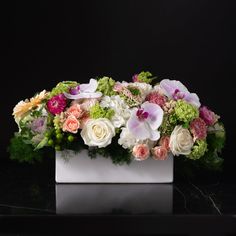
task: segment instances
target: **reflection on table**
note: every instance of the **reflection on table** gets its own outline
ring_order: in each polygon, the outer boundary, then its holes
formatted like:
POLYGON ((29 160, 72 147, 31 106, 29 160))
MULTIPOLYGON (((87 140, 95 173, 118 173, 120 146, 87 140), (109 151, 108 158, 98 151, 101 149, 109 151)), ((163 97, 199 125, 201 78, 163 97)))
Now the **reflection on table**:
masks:
POLYGON ((171 214, 173 209, 173 184, 56 184, 56 214, 123 214, 171 214))

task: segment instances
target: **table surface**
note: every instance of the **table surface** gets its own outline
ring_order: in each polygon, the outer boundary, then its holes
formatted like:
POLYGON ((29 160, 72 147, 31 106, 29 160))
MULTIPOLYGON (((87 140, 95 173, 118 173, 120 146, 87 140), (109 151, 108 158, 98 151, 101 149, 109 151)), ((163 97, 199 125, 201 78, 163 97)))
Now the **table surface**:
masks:
POLYGON ((45 227, 37 228, 37 230, 60 230, 60 227, 69 229, 80 227, 80 232, 101 232, 109 234, 113 232, 115 226, 117 233, 149 232, 176 233, 192 233, 192 235, 214 230, 217 236, 221 232, 225 232, 229 234, 236 232, 236 184, 219 176, 213 179, 209 178, 204 181, 186 179, 176 176, 174 184, 56 184, 54 174, 55 167, 53 159, 44 163, 34 165, 24 164, 19 164, 11 161, 6 163, 2 163, 0 167, 0 231, 9 232, 23 232, 34 231, 39 223, 45 227), (196 231, 191 231, 190 227, 196 227, 196 231), (201 223, 201 227, 197 226, 201 223))

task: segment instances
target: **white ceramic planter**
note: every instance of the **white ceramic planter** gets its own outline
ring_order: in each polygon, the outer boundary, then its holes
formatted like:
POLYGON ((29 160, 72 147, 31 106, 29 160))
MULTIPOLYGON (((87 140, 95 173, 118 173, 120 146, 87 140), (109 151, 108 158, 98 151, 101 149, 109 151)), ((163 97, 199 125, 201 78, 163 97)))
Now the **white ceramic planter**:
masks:
POLYGON ((81 152, 76 154, 72 151, 56 151, 56 174, 55 179, 57 183, 173 183, 173 157, 171 154, 165 161, 153 160, 151 157, 144 161, 132 161, 128 166, 127 164, 121 165, 114 165, 111 160, 111 159, 98 156, 97 158, 91 159, 88 155, 87 150, 82 150, 81 152))

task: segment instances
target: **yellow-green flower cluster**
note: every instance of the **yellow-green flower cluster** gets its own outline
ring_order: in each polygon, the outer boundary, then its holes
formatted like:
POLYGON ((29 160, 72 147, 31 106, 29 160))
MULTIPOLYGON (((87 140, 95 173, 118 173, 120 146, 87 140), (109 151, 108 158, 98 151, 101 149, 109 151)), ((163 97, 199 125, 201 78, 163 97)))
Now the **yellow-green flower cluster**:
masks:
POLYGON ((98 84, 97 91, 104 93, 102 94, 108 96, 116 95, 117 94, 114 90, 113 92, 113 88, 115 84, 115 80, 111 79, 113 78, 106 77, 104 77, 98 80, 98 84))
POLYGON ((182 121, 180 122, 188 123, 192 121, 194 119, 198 117, 199 117, 199 113, 198 108, 190 104, 183 100, 178 100, 176 103, 174 110, 177 120, 182 121))
POLYGON ((197 140, 192 148, 192 150, 190 154, 186 156, 188 157, 187 158, 194 160, 196 160, 200 158, 204 155, 207 150, 207 142, 204 140, 197 140))
POLYGON ((137 77, 138 78, 138 82, 141 82, 150 84, 154 78, 153 76, 152 78, 152 73, 148 72, 150 71, 144 72, 144 71, 140 73, 139 73, 137 77))
POLYGON ((111 119, 112 117, 115 113, 116 112, 112 109, 108 108, 104 108, 99 105, 99 103, 96 103, 95 105, 91 107, 90 112, 90 117, 94 119, 103 118, 111 119))
POLYGON ((65 81, 58 83, 55 88, 53 88, 49 95, 49 99, 50 98, 59 94, 66 92, 68 92, 69 89, 77 86, 79 84, 75 81, 65 81))

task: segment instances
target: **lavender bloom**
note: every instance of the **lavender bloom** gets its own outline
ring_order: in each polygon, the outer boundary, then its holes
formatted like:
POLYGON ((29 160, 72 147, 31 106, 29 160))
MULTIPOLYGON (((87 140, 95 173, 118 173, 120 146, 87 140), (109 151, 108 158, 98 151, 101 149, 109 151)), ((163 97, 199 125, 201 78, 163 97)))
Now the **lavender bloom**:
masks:
POLYGON ((41 133, 45 132, 47 123, 47 118, 45 117, 40 117, 34 120, 33 121, 31 125, 31 130, 34 132, 41 133))

